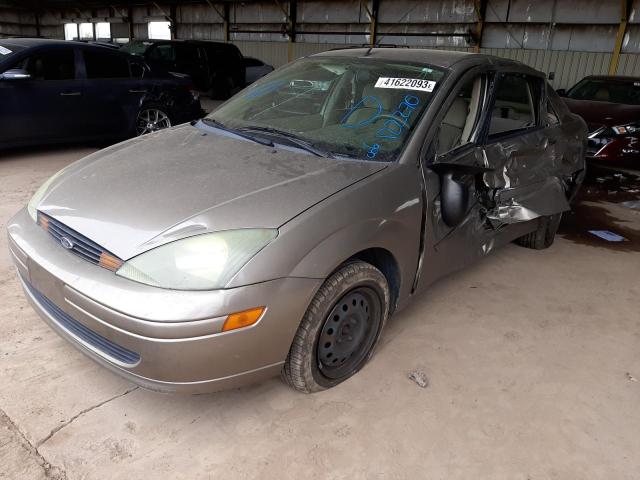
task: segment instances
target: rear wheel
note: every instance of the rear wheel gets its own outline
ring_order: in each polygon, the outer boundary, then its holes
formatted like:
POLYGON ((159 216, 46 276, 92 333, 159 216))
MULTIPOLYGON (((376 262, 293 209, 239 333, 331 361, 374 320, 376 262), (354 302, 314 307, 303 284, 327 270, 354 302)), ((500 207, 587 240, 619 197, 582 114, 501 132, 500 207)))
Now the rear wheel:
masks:
POLYGON ((546 216, 538 218, 538 227, 535 231, 521 237, 516 240, 516 243, 524 247, 534 249, 544 249, 550 247, 553 243, 561 221, 562 213, 558 213, 550 216, 546 216))
POLYGON ((316 392, 335 386, 351 376, 361 369, 371 356, 375 345, 388 316, 389 304, 389 288, 385 277, 377 268, 365 262, 357 261, 343 266, 328 278, 313 298, 297 331, 281 375, 286 383, 297 390, 306 393, 316 392))
POLYGON ((136 135, 140 136, 149 133, 166 128, 171 127, 171 121, 167 113, 160 106, 152 105, 147 105, 142 107, 138 114, 136 121, 136 135))

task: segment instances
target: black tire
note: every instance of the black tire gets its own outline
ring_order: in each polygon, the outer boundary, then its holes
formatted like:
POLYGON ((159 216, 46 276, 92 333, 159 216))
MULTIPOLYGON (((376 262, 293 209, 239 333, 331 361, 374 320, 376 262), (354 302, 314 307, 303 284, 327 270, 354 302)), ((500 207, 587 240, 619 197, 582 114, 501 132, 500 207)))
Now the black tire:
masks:
POLYGON ((234 93, 238 91, 235 86, 234 82, 232 78, 228 76, 222 76, 213 80, 212 85, 212 89, 209 97, 220 100, 225 100, 231 97, 234 93))
POLYGON ((516 243, 524 247, 539 250, 549 248, 553 243, 561 221, 562 213, 541 217, 538 220, 538 226, 536 230, 517 239, 516 243))
POLYGON ((330 388, 348 379, 364 366, 372 355, 376 343, 389 315, 390 294, 386 278, 379 270, 370 264, 360 261, 355 261, 343 265, 326 280, 313 298, 298 328, 282 371, 282 378, 289 386, 303 393, 312 393, 330 388), (349 348, 356 348, 354 352, 350 353, 343 351, 349 348), (334 340, 334 346, 329 349, 330 339, 334 340), (338 354, 349 356, 345 358, 337 358, 338 354), (336 357, 329 359, 335 349, 336 357), (337 345, 344 340, 344 346, 337 345), (345 307, 347 300, 350 306, 345 307))

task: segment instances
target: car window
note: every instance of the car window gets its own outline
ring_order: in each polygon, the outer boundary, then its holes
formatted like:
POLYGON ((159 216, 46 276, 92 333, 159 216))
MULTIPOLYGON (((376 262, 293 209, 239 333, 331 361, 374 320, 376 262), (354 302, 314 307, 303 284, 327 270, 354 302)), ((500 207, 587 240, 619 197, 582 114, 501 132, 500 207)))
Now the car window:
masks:
POLYGON ((168 44, 162 44, 154 47, 149 50, 148 58, 155 61, 172 62, 176 61, 176 50, 174 45, 168 44))
POLYGON ((502 74, 498 80, 494 104, 492 108, 489 131, 489 136, 494 136, 535 126, 536 120, 533 96, 530 83, 525 77, 515 74, 502 74))
POLYGON ((22 68, 28 72, 33 80, 67 80, 75 78, 75 57, 74 50, 69 47, 64 49, 55 49, 32 55, 22 60, 16 68, 22 68))
POLYGON ((12 56, 26 48, 20 45, 16 45, 9 40, 0 42, 0 64, 7 62, 12 58, 12 56))
POLYGON ((394 161, 414 129, 444 74, 444 70, 424 64, 398 63, 370 57, 350 58, 324 56, 305 58, 280 69, 268 77, 264 77, 217 109, 210 117, 230 127, 240 128, 261 127, 275 128, 295 135, 313 145, 336 154, 366 160, 394 161))
POLYGON ((113 78, 130 78, 129 64, 127 60, 123 55, 88 50, 84 50, 83 55, 85 63, 86 74, 88 79, 113 78))
POLYGON ((559 118, 552 105, 550 101, 548 100, 547 99, 546 106, 546 124, 550 126, 559 124, 560 123, 559 118))
POLYGON ((144 77, 145 69, 144 65, 140 63, 136 62, 130 62, 130 66, 131 76, 134 78, 142 78, 144 77))
POLYGON ((195 64, 199 63, 200 55, 199 48, 195 45, 177 45, 175 49, 176 53, 176 59, 180 62, 188 64, 195 64))
POLYGON ((623 104, 640 105, 640 81, 621 81, 610 79, 587 79, 582 80, 567 92, 567 97, 573 99, 582 100, 599 101, 623 104))
POLYGON ((440 155, 470 142, 477 126, 481 110, 480 106, 483 94, 484 76, 480 75, 468 80, 454 95, 455 97, 448 109, 446 114, 442 119, 438 133, 437 153, 440 155))
POLYGON ((130 54, 136 55, 143 56, 145 53, 153 44, 152 42, 142 41, 130 41, 120 47, 120 50, 130 54))

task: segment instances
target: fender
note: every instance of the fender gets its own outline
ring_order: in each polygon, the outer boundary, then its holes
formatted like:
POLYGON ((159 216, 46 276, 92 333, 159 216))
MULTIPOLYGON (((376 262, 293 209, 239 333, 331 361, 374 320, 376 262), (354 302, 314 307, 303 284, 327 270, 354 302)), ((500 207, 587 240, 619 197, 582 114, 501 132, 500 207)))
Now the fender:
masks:
POLYGON ((284 277, 294 277, 324 279, 347 259, 369 248, 381 248, 390 252, 396 260, 401 276, 400 302, 410 294, 419 254, 422 219, 422 199, 419 170, 416 166, 395 164, 322 201, 280 227, 278 237, 254 257, 229 283, 228 288, 284 277))

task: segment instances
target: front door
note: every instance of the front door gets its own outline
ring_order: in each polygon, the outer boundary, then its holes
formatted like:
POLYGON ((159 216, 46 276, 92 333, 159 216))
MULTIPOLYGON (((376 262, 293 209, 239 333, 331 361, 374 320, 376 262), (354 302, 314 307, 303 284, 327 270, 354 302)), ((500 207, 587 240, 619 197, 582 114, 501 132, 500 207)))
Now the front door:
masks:
POLYGON ((486 222, 485 207, 479 200, 486 193, 481 181, 485 162, 481 136, 485 107, 488 102, 489 76, 480 69, 467 73, 458 83, 459 87, 453 91, 444 104, 436 121, 439 127, 427 153, 422 171, 424 179, 426 199, 424 246, 418 274, 417 288, 423 288, 442 275, 459 269, 491 250, 494 231, 486 222), (443 181, 449 177, 463 185, 469 196, 461 215, 454 223, 446 214, 446 199, 443 194, 443 181))
POLYGON ((26 70, 31 75, 28 79, 0 81, 0 102, 3 120, 0 130, 0 141, 11 142, 58 140, 78 137, 83 107, 83 98, 84 92, 82 82, 76 75, 76 60, 74 48, 66 46, 57 46, 52 48, 42 49, 22 59, 10 67, 26 70))

